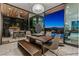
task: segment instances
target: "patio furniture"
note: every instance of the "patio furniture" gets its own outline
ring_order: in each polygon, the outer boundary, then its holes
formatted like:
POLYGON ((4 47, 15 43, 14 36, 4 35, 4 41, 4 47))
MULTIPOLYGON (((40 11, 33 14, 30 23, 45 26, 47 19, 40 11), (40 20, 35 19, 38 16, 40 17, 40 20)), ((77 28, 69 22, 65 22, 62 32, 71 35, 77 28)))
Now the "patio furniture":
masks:
POLYGON ((36 43, 36 40, 40 41, 42 43, 40 44, 42 48, 41 47, 43 56, 44 54, 44 46, 43 48, 44 43, 52 39, 52 38, 44 36, 40 36, 40 37, 28 35, 27 36, 29 39, 31 43, 36 44, 34 43, 38 44, 40 43, 36 43))
POLYGON ((59 55, 52 51, 58 49, 58 45, 59 45, 57 41, 53 41, 52 44, 48 45, 50 44, 44 44, 43 47, 47 49, 51 52, 57 56, 59 55))
POLYGON ((64 46, 63 38, 55 38, 52 40, 58 42, 59 46, 64 46))
POLYGON ((44 36, 37 36, 27 35, 27 37, 30 41, 32 43, 35 43, 36 40, 41 41, 43 43, 48 41, 47 38, 46 40, 44 36), (32 42, 32 41, 33 41, 34 42, 32 42))
POLYGON ((23 53, 24 55, 31 56, 39 56, 43 54, 41 54, 42 52, 39 46, 37 45, 35 45, 31 43, 24 40, 20 40, 19 42, 18 40, 18 46, 23 53))

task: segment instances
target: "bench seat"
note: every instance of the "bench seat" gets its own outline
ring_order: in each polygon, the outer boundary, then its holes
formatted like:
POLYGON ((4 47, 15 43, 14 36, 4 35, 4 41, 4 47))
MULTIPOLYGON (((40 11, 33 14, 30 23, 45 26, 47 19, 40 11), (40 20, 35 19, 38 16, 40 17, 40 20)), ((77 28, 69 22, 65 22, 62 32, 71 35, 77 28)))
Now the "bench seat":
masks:
POLYGON ((40 55, 41 55, 42 52, 39 46, 33 44, 24 40, 20 40, 19 42, 18 40, 18 46, 19 46, 24 49, 21 50, 24 51, 30 55, 33 56, 37 55, 35 56, 40 55))

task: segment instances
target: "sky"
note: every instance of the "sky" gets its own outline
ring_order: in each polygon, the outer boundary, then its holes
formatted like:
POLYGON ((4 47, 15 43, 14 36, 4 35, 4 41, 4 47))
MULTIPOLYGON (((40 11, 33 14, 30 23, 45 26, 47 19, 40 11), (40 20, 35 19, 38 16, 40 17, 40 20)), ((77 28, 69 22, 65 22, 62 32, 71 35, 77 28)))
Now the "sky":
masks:
POLYGON ((58 28, 63 27, 64 27, 64 10, 59 10, 59 11, 49 14, 45 16, 44 17, 45 28, 56 27, 60 27, 58 28))

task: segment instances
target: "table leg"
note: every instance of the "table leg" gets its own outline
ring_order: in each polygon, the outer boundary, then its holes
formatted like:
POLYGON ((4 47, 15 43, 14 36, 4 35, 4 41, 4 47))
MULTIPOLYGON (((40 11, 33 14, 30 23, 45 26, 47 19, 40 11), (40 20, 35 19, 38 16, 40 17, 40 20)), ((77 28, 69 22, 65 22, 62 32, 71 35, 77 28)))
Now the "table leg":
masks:
POLYGON ((41 47, 42 45, 42 55, 44 55, 44 52, 43 41, 41 47))
POLYGON ((29 38, 30 39, 30 43, 35 43, 37 41, 33 40, 35 39, 29 38))

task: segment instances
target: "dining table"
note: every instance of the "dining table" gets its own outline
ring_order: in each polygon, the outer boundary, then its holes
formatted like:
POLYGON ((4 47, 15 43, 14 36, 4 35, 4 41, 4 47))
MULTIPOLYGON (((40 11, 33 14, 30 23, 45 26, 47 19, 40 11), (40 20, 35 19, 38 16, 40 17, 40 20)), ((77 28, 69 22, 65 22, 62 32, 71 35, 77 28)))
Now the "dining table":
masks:
POLYGON ((37 40, 41 42, 42 52, 43 56, 44 54, 44 46, 43 48, 44 43, 50 40, 52 40, 52 37, 48 36, 39 36, 27 35, 27 37, 31 43, 36 43, 37 40))

